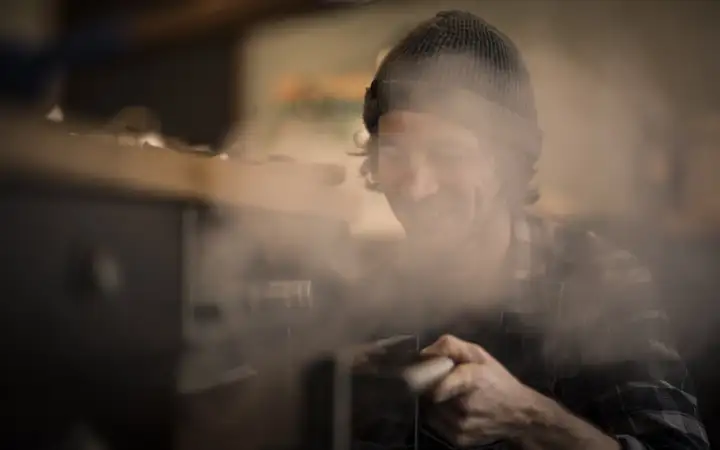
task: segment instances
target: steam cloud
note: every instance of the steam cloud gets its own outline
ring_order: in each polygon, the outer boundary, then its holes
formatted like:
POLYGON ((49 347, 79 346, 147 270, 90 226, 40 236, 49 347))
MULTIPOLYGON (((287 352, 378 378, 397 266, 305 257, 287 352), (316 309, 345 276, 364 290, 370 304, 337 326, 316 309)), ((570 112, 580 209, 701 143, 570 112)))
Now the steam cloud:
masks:
MULTIPOLYGON (((654 200, 638 192, 632 157, 648 147, 664 147, 675 138, 679 116, 674 112, 675 100, 664 88, 634 35, 623 35, 623 44, 608 46, 589 63, 568 50, 568 43, 556 34, 549 22, 534 26, 519 43, 533 78, 544 143, 539 175, 535 181, 541 186, 541 200, 533 212, 553 218, 609 216, 616 220, 639 220, 651 214, 654 200)), ((286 351, 286 346, 261 343, 248 331, 240 354, 256 359, 265 380, 249 380, 240 400, 248 413, 221 422, 234 424, 228 435, 238 434, 238 420, 257 424, 270 415, 277 418, 272 432, 256 432, 265 440, 283 426, 293 428, 296 389, 289 387, 294 376, 274 369, 291 364, 299 371, 302 363, 328 351, 342 349, 355 340, 377 331, 378 324, 390 316, 397 328, 440 327, 464 314, 502 305, 483 303, 486 297, 476 290, 475 304, 461 291, 454 297, 445 296, 429 309, 404 296, 393 296, 391 286, 380 283, 334 297, 324 312, 297 312, 285 328, 298 330, 313 323, 293 342, 302 342, 302 349, 296 346, 286 351)), ((200 296, 238 301, 246 290, 246 277, 258 254, 272 250, 269 263, 291 262, 302 267, 305 274, 320 273, 352 286, 374 271, 383 272, 386 263, 395 257, 393 241, 373 245, 361 236, 345 236, 341 223, 322 226, 316 221, 305 219, 279 224, 276 217, 258 215, 248 232, 248 220, 227 213, 225 222, 205 237, 205 269, 200 296)), ((288 130, 293 155, 339 155, 336 141, 327 138, 318 123, 305 123, 288 130)), ((280 325, 258 322, 259 316, 247 315, 224 331, 257 330, 280 325)), ((363 179, 354 175, 361 162, 357 159, 342 162, 348 167, 348 181, 339 189, 364 190, 363 179)), ((579 308, 576 315, 566 316, 565 327, 578 330, 588 312, 579 308)), ((484 248, 478 248, 476 253, 467 254, 466 267, 480 269, 484 248)), ((627 349, 605 348, 598 352, 605 360, 627 356, 627 349)), ((497 134, 499 127, 490 116, 479 122, 497 134)), ((416 284, 431 288, 433 279, 423 279, 416 284)), ((594 313, 602 315, 602 303, 594 303, 594 313)), ((216 414, 211 414, 214 429, 219 428, 216 414)), ((433 98, 424 98, 425 106, 432 106, 433 98)), ((566 333, 567 338, 581 340, 580 336, 566 333)), ((453 109, 444 97, 442 107, 453 109)), ((353 145, 351 133, 347 135, 348 146, 353 145)), ((228 446, 238 441, 228 438, 228 446)), ((463 111, 463 115, 481 112, 463 111)), ((245 422, 243 429, 253 428, 245 422)))

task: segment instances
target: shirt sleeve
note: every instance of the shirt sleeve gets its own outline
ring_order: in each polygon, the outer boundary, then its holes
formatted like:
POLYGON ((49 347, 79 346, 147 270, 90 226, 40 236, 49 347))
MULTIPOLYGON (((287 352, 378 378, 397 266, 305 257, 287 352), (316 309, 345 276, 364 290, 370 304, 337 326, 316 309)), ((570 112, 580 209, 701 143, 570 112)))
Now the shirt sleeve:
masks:
POLYGON ((614 435, 625 449, 709 449, 709 443, 704 427, 699 418, 697 403, 688 375, 681 362, 665 361, 646 366, 644 371, 638 370, 630 371, 621 379, 615 379, 613 385, 608 385, 591 399, 590 409, 597 418, 597 425, 614 435))
POLYGON ((602 291, 606 301, 600 311, 583 324, 591 337, 588 342, 600 343, 605 352, 592 350, 578 352, 583 356, 577 370, 568 376, 559 377, 556 387, 559 399, 570 409, 615 438, 625 450, 704 450, 710 448, 707 435, 699 415, 697 398, 685 365, 675 349, 669 334, 667 317, 656 303, 652 280, 648 271, 639 266, 636 260, 626 252, 609 252, 602 257, 602 280, 605 287, 602 291))

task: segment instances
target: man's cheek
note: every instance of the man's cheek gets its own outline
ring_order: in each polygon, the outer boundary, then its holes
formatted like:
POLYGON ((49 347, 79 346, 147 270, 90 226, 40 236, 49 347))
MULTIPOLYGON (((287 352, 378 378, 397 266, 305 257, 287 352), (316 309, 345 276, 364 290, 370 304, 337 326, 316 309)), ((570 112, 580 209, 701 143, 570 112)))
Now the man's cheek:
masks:
POLYGON ((468 223, 473 221, 476 210, 475 204, 477 196, 473 187, 471 184, 456 185, 447 187, 449 208, 447 210, 456 226, 465 227, 468 223))

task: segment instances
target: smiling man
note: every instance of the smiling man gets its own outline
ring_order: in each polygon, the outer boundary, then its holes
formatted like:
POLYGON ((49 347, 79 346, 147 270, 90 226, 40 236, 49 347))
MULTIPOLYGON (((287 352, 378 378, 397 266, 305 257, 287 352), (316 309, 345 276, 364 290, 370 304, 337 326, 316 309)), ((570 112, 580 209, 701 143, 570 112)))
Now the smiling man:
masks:
POLYGON ((456 363, 453 370, 429 392, 419 417, 403 420, 379 413, 371 425, 356 434, 355 448, 408 448, 413 445, 425 450, 464 447, 488 449, 709 449, 684 365, 663 332, 665 317, 653 304, 651 276, 629 253, 616 249, 592 234, 546 223, 525 213, 525 206, 537 198, 528 188, 541 147, 530 77, 517 49, 507 37, 481 19, 467 12, 443 12, 416 27, 389 52, 380 66, 365 98, 364 121, 369 134, 367 167, 406 232, 413 253, 410 284, 426 308, 454 303, 452 297, 463 297, 462 307, 484 305, 467 313, 464 328, 446 328, 426 335, 426 354, 447 356, 456 363))

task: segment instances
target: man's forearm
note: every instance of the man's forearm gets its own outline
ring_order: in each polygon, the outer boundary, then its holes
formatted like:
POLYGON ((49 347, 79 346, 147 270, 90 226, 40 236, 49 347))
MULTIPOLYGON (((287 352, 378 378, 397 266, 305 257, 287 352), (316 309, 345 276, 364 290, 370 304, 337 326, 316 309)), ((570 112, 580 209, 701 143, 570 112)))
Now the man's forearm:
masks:
POLYGON ((552 399, 543 396, 538 393, 538 400, 530 408, 528 415, 528 427, 526 432, 521 435, 518 440, 522 448, 526 450, 544 450, 548 449, 559 450, 573 450, 581 448, 587 450, 620 450, 620 444, 614 439, 580 418, 574 415, 552 399))

